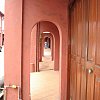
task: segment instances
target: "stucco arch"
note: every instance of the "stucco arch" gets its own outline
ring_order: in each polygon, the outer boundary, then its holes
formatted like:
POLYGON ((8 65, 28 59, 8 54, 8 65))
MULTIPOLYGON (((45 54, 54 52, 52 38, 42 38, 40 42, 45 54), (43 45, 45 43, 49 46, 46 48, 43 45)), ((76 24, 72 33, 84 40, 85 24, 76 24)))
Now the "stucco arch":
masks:
MULTIPOLYGON (((54 43, 55 43, 55 38, 54 35, 50 32, 50 36, 44 36, 42 41, 43 42, 42 45, 44 45, 44 41, 46 37, 50 38, 51 41, 51 46, 50 49, 51 49, 52 62, 54 60, 54 43)), ((44 53, 44 50, 42 49, 42 57, 44 54, 43 54, 44 53)), ((42 47, 43 48, 43 47, 42 47)))
MULTIPOLYGON (((55 45, 54 49, 55 48, 53 52, 54 52, 54 68, 55 72, 57 70, 59 70, 59 64, 60 58, 59 60, 60 52, 59 54, 60 44, 60 40, 59 31, 56 26, 56 25, 51 22, 47 21, 41 21, 43 22, 39 22, 34 25, 36 26, 34 26, 31 33, 31 37, 32 37, 36 37, 31 40, 34 41, 33 43, 35 43, 35 44, 33 44, 37 46, 34 48, 37 48, 32 50, 37 53, 34 53, 36 56, 33 55, 32 59, 35 61, 31 61, 31 65, 33 62, 33 67, 34 67, 36 68, 32 68, 30 69, 35 69, 35 71, 39 71, 39 61, 41 61, 40 57, 41 59, 41 49, 42 51, 41 47, 41 43, 39 42, 40 36, 40 35, 43 36, 40 34, 44 34, 42 33, 46 31, 47 32, 51 32, 51 33, 46 35, 50 36, 48 35, 52 34, 54 38, 54 44, 55 42, 54 47, 55 45), (37 28, 36 30, 37 32, 36 31, 35 36, 33 35, 32 34, 34 34, 33 30, 34 30, 34 27, 38 27, 37 28), (36 43, 35 42, 36 40, 38 42, 36 43)), ((33 46, 32 44, 31 47, 33 46)))
MULTIPOLYGON (((42 18, 43 19, 39 18, 40 19, 34 22, 33 23, 32 28, 31 26, 31 31, 37 23, 42 22, 49 22, 53 25, 55 25, 59 32, 60 37, 62 37, 61 33, 62 35, 61 28, 61 27, 59 23, 55 21, 50 19, 46 19, 42 18)), ((52 33, 52 31, 49 32, 52 33)), ((31 33, 31 32, 30 31, 30 33, 31 33)))

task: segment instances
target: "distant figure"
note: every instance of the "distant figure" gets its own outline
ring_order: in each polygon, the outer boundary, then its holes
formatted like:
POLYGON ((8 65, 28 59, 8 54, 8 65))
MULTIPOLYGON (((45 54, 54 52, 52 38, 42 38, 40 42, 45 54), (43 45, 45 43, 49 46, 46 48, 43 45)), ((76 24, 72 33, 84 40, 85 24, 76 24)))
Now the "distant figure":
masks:
POLYGON ((2 51, 2 47, 0 45, 0 52, 2 52, 1 49, 2 51))
POLYGON ((45 45, 45 49, 49 48, 48 47, 48 43, 46 42, 43 44, 45 45))

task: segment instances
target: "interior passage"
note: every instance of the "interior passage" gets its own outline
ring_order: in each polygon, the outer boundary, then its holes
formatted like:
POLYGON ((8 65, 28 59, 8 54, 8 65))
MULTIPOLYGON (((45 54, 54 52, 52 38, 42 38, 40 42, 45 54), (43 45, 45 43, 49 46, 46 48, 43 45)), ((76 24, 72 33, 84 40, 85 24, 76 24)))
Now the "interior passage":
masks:
POLYGON ((51 61, 51 55, 50 51, 51 52, 49 48, 48 49, 44 49, 44 54, 42 63, 41 61, 39 65, 40 69, 40 72, 35 72, 34 74, 34 72, 30 74, 30 86, 31 96, 31 100, 60 100, 59 93, 59 71, 54 71, 53 68, 54 70, 53 66, 54 68, 54 63, 55 62, 51 61))
POLYGON ((44 56, 42 57, 42 61, 44 62, 39 62, 39 67, 40 71, 54 70, 54 61, 52 61, 51 53, 51 49, 49 47, 48 49, 44 49, 44 56))

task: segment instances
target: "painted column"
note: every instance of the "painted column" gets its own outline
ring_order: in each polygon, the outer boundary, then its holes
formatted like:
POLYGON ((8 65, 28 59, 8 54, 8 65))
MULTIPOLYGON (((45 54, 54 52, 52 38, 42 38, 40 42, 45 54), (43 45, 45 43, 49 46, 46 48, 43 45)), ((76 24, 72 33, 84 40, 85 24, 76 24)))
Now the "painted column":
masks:
MULTIPOLYGON (((5 52, 4 57, 4 86, 7 87, 5 86, 10 86, 15 85, 20 87, 20 93, 21 95, 22 85, 22 71, 23 73, 22 68, 23 68, 22 63, 22 0, 5 0, 5 33, 6 33, 5 35, 4 54, 5 52), (10 14, 9 12, 10 10, 10 14)), ((13 88, 9 87, 11 88, 7 88, 6 96, 6 100, 18 100, 18 88, 13 88)), ((25 75, 27 75, 28 70, 26 71, 24 76, 26 77, 25 75)), ((30 88, 27 86, 25 86, 25 88, 30 88)), ((26 96, 26 100, 30 100, 27 98, 26 96)), ((27 49, 25 45, 25 50, 27 49)), ((28 90, 27 93, 29 92, 28 90)), ((19 100, 21 97, 20 95, 20 97, 19 100)), ((29 81, 28 79, 27 81, 29 81)))
POLYGON ((42 62, 42 41, 40 41, 39 46, 40 44, 39 53, 39 62, 42 62))
POLYGON ((36 61, 36 45, 37 41, 36 43, 37 33, 37 24, 36 24, 33 29, 31 33, 31 44, 30 57, 30 72, 36 72, 36 64, 37 66, 36 61))
POLYGON ((54 38, 55 36, 55 42, 54 40, 55 44, 54 49, 55 47, 54 52, 54 56, 55 54, 54 59, 55 63, 54 64, 54 70, 57 71, 59 70, 59 47, 60 49, 59 45, 60 47, 59 43, 60 45, 60 40, 59 35, 55 35, 54 38))
POLYGON ((42 34, 42 55, 40 56, 44 56, 44 42, 45 44, 44 34, 42 34))
POLYGON ((37 32, 36 45, 36 71, 39 72, 39 57, 40 45, 39 46, 40 38, 40 23, 37 23, 37 32))
POLYGON ((40 37, 39 44, 39 62, 42 62, 42 53, 43 55, 42 46, 43 37, 42 34, 44 33, 40 33, 40 37))
POLYGON ((51 46, 50 44, 51 51, 52 61, 54 60, 54 37, 52 35, 51 40, 51 44, 50 42, 51 46))

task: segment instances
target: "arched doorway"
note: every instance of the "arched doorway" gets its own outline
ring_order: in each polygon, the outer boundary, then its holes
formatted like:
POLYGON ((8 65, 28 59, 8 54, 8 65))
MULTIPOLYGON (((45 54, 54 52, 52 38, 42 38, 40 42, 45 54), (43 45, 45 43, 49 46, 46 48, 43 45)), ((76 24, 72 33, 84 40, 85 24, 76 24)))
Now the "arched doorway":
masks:
POLYGON ((41 55, 43 55, 43 48, 45 39, 44 41, 43 39, 44 37, 46 38, 48 36, 53 38, 53 42, 54 42, 52 46, 52 53, 55 53, 51 56, 54 56, 54 63, 55 61, 54 66, 54 70, 56 70, 54 71, 59 70, 59 57, 60 51, 59 53, 60 49, 60 41, 59 32, 57 28, 53 23, 46 21, 42 21, 38 23, 33 27, 31 34, 31 49, 30 53, 31 51, 30 56, 30 63, 34 65, 30 66, 35 68, 30 68, 37 72, 39 71, 39 61, 41 61, 41 55), (43 33, 45 32, 49 32, 51 33, 44 34, 43 33), (52 33, 54 35, 49 34, 52 33))
POLYGON ((54 70, 54 62, 53 58, 54 54, 53 56, 54 48, 54 39, 55 38, 51 37, 48 36, 52 34, 50 32, 49 34, 43 33, 42 38, 42 43, 40 44, 42 44, 40 48, 40 52, 39 50, 40 54, 39 67, 39 71, 46 70, 54 70), (44 66, 41 66, 41 64, 43 64, 44 62, 44 66), (48 65, 46 64, 49 63, 48 65), (52 47, 51 48, 51 46, 52 46, 52 47))
MULTIPOLYGON (((31 98, 35 98, 38 99, 43 98, 43 96, 46 97, 50 98, 54 96, 55 99, 59 99, 60 97, 59 80, 60 82, 59 77, 59 59, 60 51, 59 53, 60 47, 60 39, 59 32, 56 26, 52 23, 48 21, 42 21, 35 24, 35 25, 32 30, 31 35, 31 41, 30 58, 30 72, 31 70, 30 79, 30 86, 31 98), (42 73, 41 71, 39 67, 40 67, 40 61, 41 55, 46 55, 42 52, 44 51, 46 51, 42 49, 44 49, 45 48, 46 50, 51 48, 52 48, 52 53, 53 51, 52 59, 54 55, 54 64, 50 64, 53 62, 51 58, 51 60, 52 61, 48 61, 48 57, 50 59, 48 56, 46 56, 43 58, 47 60, 46 61, 42 61, 41 64, 42 65, 41 69, 42 69, 44 68, 46 69, 44 73, 44 70, 42 70, 42 73), (55 92, 49 96, 48 96, 51 91, 49 87, 51 87, 51 86, 47 86, 51 84, 52 85, 52 89, 53 89, 52 92, 55 92), (52 69, 50 68, 46 68, 44 67, 49 67, 47 66, 51 67, 54 66, 54 71, 49 71, 52 69), (45 92, 45 88, 47 92, 48 90, 48 93, 45 92), (41 86, 39 89, 38 86, 39 85, 41 86), (45 77, 45 80, 43 80, 41 79, 44 79, 45 77), (57 80, 54 79, 56 78, 57 80), (43 87, 46 86, 48 87, 43 87), (41 82, 41 80, 43 81, 41 82), (40 83, 44 83, 42 84, 40 83), (42 89, 40 88, 42 87, 42 89), (45 93, 43 94, 41 93, 45 93), (50 80, 52 81, 49 81, 50 80), (49 82, 51 83, 48 83, 49 82)), ((47 51, 46 52, 47 54, 47 51)))

